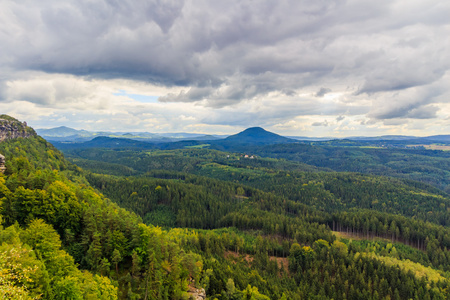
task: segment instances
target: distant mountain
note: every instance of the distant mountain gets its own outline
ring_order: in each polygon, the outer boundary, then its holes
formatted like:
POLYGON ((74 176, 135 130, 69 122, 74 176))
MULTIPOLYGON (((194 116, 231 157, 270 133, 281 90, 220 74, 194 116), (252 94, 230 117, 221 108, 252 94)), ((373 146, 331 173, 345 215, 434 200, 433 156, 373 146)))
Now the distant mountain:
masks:
POLYGON ((184 139, 182 140, 186 140, 203 141, 210 141, 223 139, 214 135, 202 135, 204 136, 199 136, 193 137, 189 139, 184 139))
POLYGON ((434 135, 436 136, 432 136, 421 138, 422 139, 430 141, 437 142, 450 143, 450 135, 434 135))
POLYGON ((47 129, 36 129, 36 131, 39 135, 43 136, 54 137, 58 137, 77 136, 75 135, 84 136, 90 136, 93 134, 85 130, 78 130, 64 126, 59 127, 47 129))
POLYGON ((183 140, 214 140, 223 138, 224 136, 193 133, 160 133, 138 132, 109 132, 103 131, 99 132, 95 132, 83 130, 78 130, 64 126, 47 129, 37 129, 36 132, 45 139, 49 141, 62 142, 85 142, 101 136, 113 138, 122 138, 154 143, 162 143, 175 142, 183 140))
POLYGON ((58 142, 56 141, 52 142, 54 146, 61 150, 76 149, 98 148, 119 149, 134 149, 138 150, 151 149, 155 148, 154 144, 131 139, 123 138, 113 138, 101 136, 93 139, 89 141, 81 142, 58 142))
POLYGON ((161 133, 158 135, 165 137, 180 140, 180 139, 187 140, 212 139, 210 140, 217 139, 221 139, 228 136, 213 135, 209 135, 196 133, 177 132, 175 133, 161 133))
POLYGON ((393 141, 391 142, 397 141, 401 141, 419 143, 450 143, 450 135, 438 135, 422 137, 413 136, 393 135, 383 135, 385 136, 369 137, 348 137, 347 140, 362 141, 393 141))
POLYGON ((281 136, 277 134, 267 131, 260 127, 253 127, 245 130, 237 134, 228 137, 222 140, 214 141, 215 144, 230 145, 236 144, 255 145, 267 145, 271 144, 292 143, 297 142, 296 140, 281 136))
POLYGON ((450 135, 439 135, 423 137, 412 136, 396 135, 384 135, 382 136, 376 136, 372 137, 362 136, 354 136, 342 138, 330 137, 316 137, 294 136, 286 136, 289 138, 301 141, 314 142, 337 141, 342 141, 347 140, 347 141, 370 142, 376 142, 401 143, 401 142, 418 144, 422 143, 424 144, 437 143, 441 143, 450 144, 450 135))
POLYGON ((382 141, 380 140, 387 141, 393 141, 410 140, 418 138, 413 136, 393 135, 383 135, 385 136, 367 137, 362 136, 350 137, 349 137, 345 139, 352 140, 371 141, 382 141))
POLYGON ((206 135, 187 138, 170 139, 166 137, 162 137, 151 139, 146 139, 141 136, 134 136, 133 133, 124 133, 120 135, 110 136, 102 136, 96 137, 88 141, 77 142, 54 140, 52 142, 57 148, 62 150, 90 148, 99 148, 122 149, 126 148, 139 149, 179 149, 191 146, 195 146, 203 144, 210 144, 211 148, 222 149, 239 149, 248 146, 253 146, 277 144, 288 143, 294 143, 298 140, 287 138, 265 130, 259 127, 253 127, 245 130, 237 134, 228 137, 224 139, 219 139, 215 136, 210 136, 206 135))
POLYGON ((426 137, 421 137, 397 135, 388 135, 372 137, 356 136, 340 139, 328 137, 324 138, 306 137, 286 137, 267 131, 260 127, 252 127, 231 136, 209 135, 194 133, 179 132, 171 133, 127 132, 94 132, 83 130, 78 130, 64 126, 48 129, 37 129, 36 132, 44 138, 53 143, 58 143, 57 148, 81 148, 85 147, 90 148, 95 147, 118 148, 123 148, 128 146, 132 148, 142 148, 147 149, 152 148, 171 149, 182 148, 186 146, 193 146, 203 144, 209 144, 211 148, 222 150, 233 149, 237 151, 242 150, 249 146, 258 146, 289 143, 326 143, 322 145, 345 146, 370 146, 393 147, 406 147, 407 145, 438 144, 450 144, 450 135, 438 135, 426 137), (99 137, 117 138, 117 140, 97 139, 91 143, 85 143, 99 137), (134 144, 133 142, 119 141, 118 139, 145 142, 145 144, 134 144), (70 145, 66 143, 82 143, 79 145, 70 145), (100 145, 105 142, 104 146, 100 145), (145 145, 148 143, 153 145, 145 145))
POLYGON ((302 141, 327 141, 335 139, 334 137, 314 137, 296 136, 285 136, 288 138, 297 140, 302 141))
POLYGON ((36 129, 37 134, 49 141, 56 142, 82 142, 91 140, 95 137, 95 133, 84 130, 78 130, 64 126, 54 128, 46 129, 36 129))

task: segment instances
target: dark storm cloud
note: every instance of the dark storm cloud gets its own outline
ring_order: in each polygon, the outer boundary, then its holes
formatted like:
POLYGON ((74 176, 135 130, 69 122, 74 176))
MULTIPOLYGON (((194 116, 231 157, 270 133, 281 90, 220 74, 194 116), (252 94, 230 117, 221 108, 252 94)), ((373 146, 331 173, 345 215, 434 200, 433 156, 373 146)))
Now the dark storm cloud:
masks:
MULTIPOLYGON (((348 113, 352 115, 362 114, 367 112, 365 107, 355 106, 349 109, 348 107, 336 105, 337 106, 327 106, 311 98, 295 98, 294 101, 279 102, 268 100, 262 100, 259 109, 248 110, 243 106, 231 109, 218 111, 213 110, 201 120, 204 124, 219 125, 237 125, 245 127, 265 125, 270 126, 284 122, 301 114, 307 116, 335 114, 341 114, 348 113)), ((325 123, 321 122, 322 126, 325 123)))
POLYGON ((397 91, 389 94, 382 95, 380 99, 376 99, 377 103, 369 114, 371 118, 382 120, 383 119, 408 118, 417 119, 431 119, 437 117, 437 112, 441 109, 436 105, 439 103, 449 102, 448 98, 441 96, 446 94, 448 94, 446 77, 442 82, 426 86, 420 86, 407 89, 401 93, 397 91))
POLYGON ((332 89, 327 88, 323 88, 323 87, 314 95, 317 97, 322 97, 326 94, 332 91, 330 90, 332 89))
POLYGON ((388 119, 403 118, 424 119, 428 119, 435 118, 436 114, 439 109, 435 106, 431 105, 427 105, 415 107, 413 105, 409 105, 405 107, 397 107, 384 112, 385 113, 375 114, 373 116, 378 119, 388 119))
MULTIPOLYGON (((314 0, 290 1, 167 1, 159 0, 137 1, 128 0, 16 1, 9 0, 0 3, 0 40, 2 44, 0 66, 23 71, 30 70, 88 76, 86 78, 127 78, 169 86, 185 86, 184 91, 159 97, 159 102, 201 102, 210 108, 220 108, 253 99, 265 99, 272 91, 296 99, 295 95, 304 89, 319 99, 340 85, 348 85, 355 91, 353 101, 357 102, 377 94, 394 91, 402 92, 412 88, 434 84, 443 78, 450 68, 449 40, 450 4, 440 1, 318 1, 314 0)), ((435 116, 438 109, 431 98, 425 98, 420 104, 403 102, 385 103, 385 107, 373 109, 372 116, 376 118, 426 118, 435 116)), ((26 100, 44 104, 47 100, 30 95, 26 100)), ((299 104, 297 115, 308 114, 299 104)), ((448 95, 449 87, 440 91, 440 95, 448 95)), ((339 108, 335 113, 346 114, 345 108, 339 108)))
POLYGON ((326 120, 322 122, 315 122, 310 125, 312 126, 322 126, 327 127, 329 125, 327 121, 326 120))
POLYGON ((408 112, 407 117, 415 119, 431 119, 436 117, 436 113, 440 109, 435 106, 431 105, 427 106, 425 106, 420 108, 412 109, 412 110, 408 112))
MULTIPOLYGON (((15 17, 6 26, 20 31, 7 35, 16 45, 9 49, 15 58, 14 65, 18 67, 54 72, 103 76, 131 77, 171 84, 204 84, 210 80, 217 81, 237 73, 256 74, 267 72, 289 74, 333 70, 333 61, 315 53, 327 46, 327 39, 332 39, 334 34, 324 31, 340 21, 339 12, 346 11, 350 22, 359 20, 351 14, 352 10, 363 8, 359 5, 347 8, 338 1, 319 2, 313 1, 275 3, 271 1, 263 1, 256 3, 241 1, 220 2, 148 1, 48 1, 30 2, 25 5, 9 2, 6 6, 15 17), (14 35, 23 36, 19 40, 14 35)), ((372 13, 376 14, 383 5, 372 6, 372 13)))
MULTIPOLYGON (((246 77, 236 76, 235 78, 229 79, 224 79, 224 81, 221 85, 214 87, 192 87, 187 91, 182 91, 177 94, 169 94, 159 98, 159 101, 164 102, 184 102, 205 101, 206 106, 217 108, 237 103, 245 99, 251 99, 257 96, 266 94, 269 92, 277 89, 276 80, 272 81, 261 78, 257 81, 255 76, 251 78, 246 77)), ((283 94, 293 94, 289 91, 282 91, 283 94)))
POLYGON ((0 101, 6 101, 7 99, 6 93, 7 91, 7 86, 5 81, 2 81, 0 78, 0 101))
POLYGON ((369 75, 368 75, 362 88, 357 94, 365 93, 369 94, 384 91, 389 91, 402 90, 417 86, 421 86, 435 82, 443 76, 447 70, 446 69, 449 65, 440 66, 434 62, 433 66, 425 65, 420 65, 415 62, 406 62, 401 66, 394 66, 390 65, 376 71, 369 75))

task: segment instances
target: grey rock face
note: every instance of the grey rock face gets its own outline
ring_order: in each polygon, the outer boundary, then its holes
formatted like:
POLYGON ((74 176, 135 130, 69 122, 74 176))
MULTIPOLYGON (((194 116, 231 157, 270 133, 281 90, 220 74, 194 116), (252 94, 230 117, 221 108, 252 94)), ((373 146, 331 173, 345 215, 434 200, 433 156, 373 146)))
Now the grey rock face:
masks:
POLYGON ((26 122, 19 122, 18 120, 12 119, 0 118, 0 142, 9 139, 20 138, 18 137, 26 138, 36 135, 35 131, 31 128, 27 126, 26 122))
MULTIPOLYGON (((32 128, 28 127, 26 122, 21 122, 9 116, 5 115, 0 115, 0 142, 10 139, 19 138, 27 138, 32 136, 36 136, 35 132, 32 128)), ((6 159, 4 155, 0 154, 0 172, 4 173, 6 168, 5 163, 6 159)))
POLYGON ((6 168, 5 163, 6 159, 5 161, 5 155, 4 157, 1 153, 0 156, 0 172, 4 173, 4 172, 6 168))

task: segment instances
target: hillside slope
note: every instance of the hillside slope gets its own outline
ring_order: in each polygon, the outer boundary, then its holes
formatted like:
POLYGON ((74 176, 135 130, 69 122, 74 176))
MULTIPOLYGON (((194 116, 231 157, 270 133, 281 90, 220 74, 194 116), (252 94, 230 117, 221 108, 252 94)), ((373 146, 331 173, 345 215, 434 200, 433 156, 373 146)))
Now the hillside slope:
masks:
MULTIPOLYGON (((109 172, 120 169, 150 171, 139 177, 121 177, 91 174, 87 177, 89 181, 116 202, 140 215, 146 222, 163 226, 184 226, 200 228, 220 228, 232 226, 245 232, 259 230, 266 236, 279 236, 283 241, 268 240, 268 252, 282 256, 293 252, 285 247, 276 249, 287 241, 292 246, 292 239, 303 245, 315 245, 319 239, 331 243, 334 239, 327 234, 329 229, 340 231, 344 234, 368 241, 355 243, 343 240, 354 253, 364 251, 373 252, 379 261, 386 261, 385 257, 394 257, 407 270, 426 266, 430 275, 437 270, 450 271, 450 256, 447 250, 450 245, 449 214, 446 209, 450 204, 449 199, 437 189, 420 183, 351 173, 320 172, 311 169, 302 173, 302 164, 263 158, 247 159, 238 154, 202 149, 142 152, 136 151, 117 151, 96 149, 92 152, 87 151, 77 152, 93 159, 100 158, 102 162, 82 160, 84 166, 95 172, 109 172)), ((252 248, 244 247, 244 252, 254 254, 252 248)), ((321 264, 319 257, 315 257, 312 263, 321 264)), ((302 271, 303 277, 313 279, 302 271)), ((309 290, 302 285, 303 292, 309 290)))
POLYGON ((258 127, 253 127, 245 130, 241 132, 221 140, 218 140, 211 142, 215 145, 223 147, 228 148, 238 145, 266 145, 286 143, 293 143, 298 141, 288 138, 284 137, 274 133, 267 131, 262 128, 258 127))
POLYGON ((4 227, 0 228, 0 293, 12 299, 35 299, 40 294, 45 299, 126 299, 132 295, 135 299, 143 298, 150 293, 159 298, 180 299, 187 296, 188 288, 185 284, 189 278, 196 278, 199 273, 194 264, 200 259, 188 253, 183 253, 178 244, 169 239, 168 234, 159 229, 143 225, 139 217, 121 208, 93 190, 85 179, 79 168, 67 162, 59 151, 40 137, 33 135, 25 138, 21 137, 8 139, 0 143, 0 153, 4 154, 6 161, 6 169, 4 174, 0 174, 0 204, 1 220, 4 227), (164 262, 170 264, 172 272, 170 274, 163 272, 160 266, 164 262), (155 281, 151 286, 145 284, 150 278, 155 281), (23 269, 20 265, 28 267, 23 269))
MULTIPOLYGON (((450 271, 449 228, 437 224, 445 213, 448 199, 426 188, 395 182, 391 185, 384 179, 334 173, 324 174, 301 164, 275 160, 241 159, 240 155, 201 149, 178 151, 144 151, 130 157, 130 151, 111 151, 107 153, 91 150, 92 157, 114 158, 115 152, 134 164, 150 171, 138 177, 113 176, 89 173, 68 162, 58 150, 38 136, 10 138, 0 143, 0 151, 6 158, 6 172, 0 175, 0 213, 3 226, 0 230, 0 294, 9 298, 46 299, 187 299, 196 293, 207 299, 415 299, 448 299, 450 287, 446 271, 450 271), (355 199, 366 193, 377 197, 378 203, 392 204, 399 212, 402 205, 411 205, 420 210, 412 213, 415 218, 391 214, 374 209, 361 210, 355 199), (331 229, 362 237, 390 238, 390 242, 338 240, 331 229), (432 209, 429 215, 421 215, 421 203, 435 203, 442 209, 441 215, 432 209), (304 198, 325 205, 335 203, 329 210, 315 207, 304 198), (117 202, 113 203, 93 188, 89 182, 117 202), (152 224, 172 227, 174 222, 179 228, 160 229, 152 224), (414 203, 408 203, 406 194, 416 197, 414 203), (149 225, 142 224, 141 215, 149 225)), ((132 169, 116 160, 112 166, 103 161, 95 166, 119 170, 132 169)), ((365 198, 364 205, 374 200, 365 198)))

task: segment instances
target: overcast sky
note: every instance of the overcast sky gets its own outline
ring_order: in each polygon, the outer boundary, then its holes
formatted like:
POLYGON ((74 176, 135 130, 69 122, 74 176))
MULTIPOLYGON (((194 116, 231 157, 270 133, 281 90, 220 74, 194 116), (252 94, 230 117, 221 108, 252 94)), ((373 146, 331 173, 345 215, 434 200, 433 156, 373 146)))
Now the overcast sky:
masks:
POLYGON ((37 128, 49 128, 63 125, 78 129, 119 131, 186 132, 231 134, 252 126, 259 126, 283 135, 312 136, 372 136, 388 134, 419 135, 450 134, 450 1, 424 0, 314 0, 248 1, 100 0, 0 0, 0 113, 7 113, 37 128))

